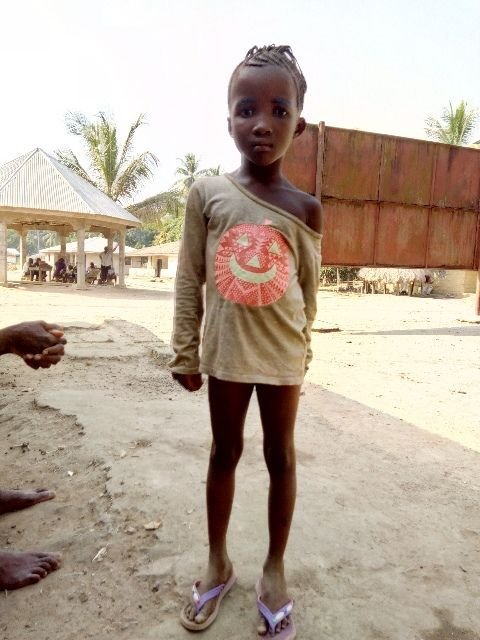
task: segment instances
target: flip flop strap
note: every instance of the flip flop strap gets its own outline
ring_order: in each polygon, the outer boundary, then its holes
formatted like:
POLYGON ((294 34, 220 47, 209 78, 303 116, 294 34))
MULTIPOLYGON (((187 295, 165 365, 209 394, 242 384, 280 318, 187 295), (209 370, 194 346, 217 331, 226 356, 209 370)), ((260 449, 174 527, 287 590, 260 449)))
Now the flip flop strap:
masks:
POLYGON ((260 612, 268 622, 270 632, 274 631, 276 626, 285 618, 290 614, 293 608, 293 601, 290 601, 278 610, 276 612, 272 612, 261 600, 257 600, 258 608, 260 612))
POLYGON ((192 597, 196 610, 197 615, 206 603, 210 600, 218 596, 223 590, 226 584, 224 583, 213 588, 201 595, 198 590, 198 586, 200 583, 198 580, 192 587, 192 597))

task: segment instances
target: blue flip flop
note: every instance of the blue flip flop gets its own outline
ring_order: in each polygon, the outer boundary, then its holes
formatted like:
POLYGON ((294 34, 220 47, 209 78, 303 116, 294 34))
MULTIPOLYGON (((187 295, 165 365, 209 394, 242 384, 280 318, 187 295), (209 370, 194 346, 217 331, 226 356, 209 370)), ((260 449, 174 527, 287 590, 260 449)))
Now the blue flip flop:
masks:
POLYGON ((276 639, 274 640, 294 640, 296 637, 296 629, 293 621, 291 618, 288 625, 278 633, 275 633, 276 626, 280 623, 288 616, 290 616, 293 609, 293 600, 289 600, 288 602, 275 612, 273 612, 266 606, 262 600, 261 585, 261 579, 259 579, 256 584, 257 606, 259 613, 264 617, 267 622, 269 627, 269 631, 267 634, 263 635, 258 634, 257 638, 262 638, 264 639, 268 637, 268 633, 276 639))

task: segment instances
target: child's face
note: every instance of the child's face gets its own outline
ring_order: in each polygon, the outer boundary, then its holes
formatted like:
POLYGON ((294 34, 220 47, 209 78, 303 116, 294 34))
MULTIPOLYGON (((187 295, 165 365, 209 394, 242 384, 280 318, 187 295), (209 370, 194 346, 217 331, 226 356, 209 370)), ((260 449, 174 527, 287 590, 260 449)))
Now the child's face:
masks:
POLYGON ((293 138, 303 132, 306 124, 297 107, 297 96, 295 84, 287 70, 271 65, 261 67, 245 66, 240 69, 233 82, 230 93, 229 118, 229 131, 242 155, 255 165, 268 166, 284 156, 293 138))

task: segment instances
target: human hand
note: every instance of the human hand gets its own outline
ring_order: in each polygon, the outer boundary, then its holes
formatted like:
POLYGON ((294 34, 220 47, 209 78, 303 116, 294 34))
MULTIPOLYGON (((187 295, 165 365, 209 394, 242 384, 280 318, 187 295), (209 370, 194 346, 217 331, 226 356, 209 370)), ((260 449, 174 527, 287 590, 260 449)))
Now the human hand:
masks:
POLYGON ((33 369, 43 368, 47 368, 58 363, 61 359, 65 352, 63 344, 58 344, 44 350, 41 354, 28 354, 23 357, 24 362, 33 369))
POLYGON ((46 368, 59 362, 64 353, 63 347, 66 343, 62 327, 56 324, 50 324, 43 321, 32 321, 10 326, 0 330, 0 354, 13 353, 23 358, 26 364, 34 368, 46 368))
POLYGON ((172 377, 179 382, 181 386, 185 389, 190 392, 198 391, 202 387, 203 383, 202 377, 200 373, 194 374, 186 374, 172 373, 172 377))

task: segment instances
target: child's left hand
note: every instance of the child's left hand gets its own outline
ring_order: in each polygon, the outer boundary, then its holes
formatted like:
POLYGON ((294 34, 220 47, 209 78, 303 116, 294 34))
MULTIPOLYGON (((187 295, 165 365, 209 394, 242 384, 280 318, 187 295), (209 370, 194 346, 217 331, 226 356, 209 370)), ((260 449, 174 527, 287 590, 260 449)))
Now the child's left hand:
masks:
POLYGON ((199 390, 203 384, 202 377, 200 373, 194 374, 186 374, 172 373, 172 377, 180 383, 182 387, 188 391, 193 392, 199 390))

